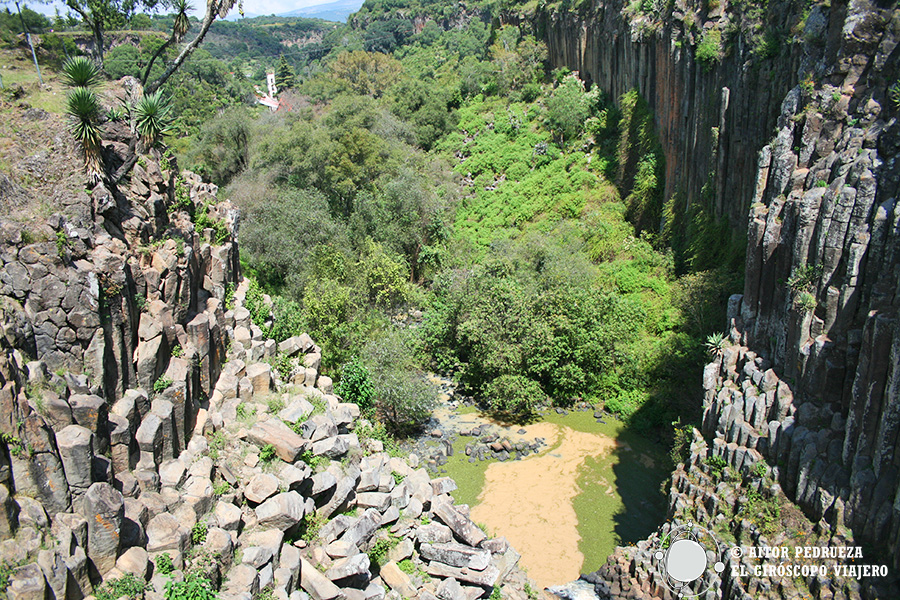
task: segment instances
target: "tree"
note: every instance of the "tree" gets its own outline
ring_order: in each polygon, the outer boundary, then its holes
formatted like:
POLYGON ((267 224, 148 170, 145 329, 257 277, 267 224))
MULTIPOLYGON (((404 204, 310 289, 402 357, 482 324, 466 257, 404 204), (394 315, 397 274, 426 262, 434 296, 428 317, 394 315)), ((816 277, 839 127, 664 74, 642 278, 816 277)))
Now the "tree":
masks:
POLYGON ((342 53, 329 63, 328 68, 333 78, 346 85, 355 93, 378 97, 395 82, 402 70, 401 63, 392 57, 378 52, 353 51, 342 53))
POLYGON ((283 55, 281 55, 275 75, 275 80, 276 86, 279 91, 295 88, 297 84, 296 77, 292 68, 283 55))
POLYGON ((163 54, 169 46, 182 40, 186 34, 190 27, 190 22, 186 13, 193 7, 185 0, 173 0, 173 7, 176 12, 172 30, 169 38, 157 48, 147 65, 141 80, 142 84, 145 85, 150 75, 152 67, 157 58, 163 54))
POLYGON ((91 31, 94 41, 96 58, 102 64, 105 50, 104 33, 112 28, 125 26, 139 8, 152 10, 159 6, 166 6, 167 0, 66 0, 66 6, 80 16, 91 31))
MULTIPOLYGON (((196 36, 183 48, 175 60, 158 79, 145 86, 145 93, 149 94, 154 92, 172 76, 202 42, 214 21, 217 17, 222 18, 226 17, 235 4, 236 0, 208 0, 206 13, 200 24, 200 29, 196 36)), ((184 19, 180 24, 176 18, 171 38, 177 37, 178 31, 183 30, 185 34, 187 30, 184 19)), ((237 0, 239 7, 239 12, 243 15, 243 0, 237 0)), ((176 0, 187 6, 186 0, 176 0)))

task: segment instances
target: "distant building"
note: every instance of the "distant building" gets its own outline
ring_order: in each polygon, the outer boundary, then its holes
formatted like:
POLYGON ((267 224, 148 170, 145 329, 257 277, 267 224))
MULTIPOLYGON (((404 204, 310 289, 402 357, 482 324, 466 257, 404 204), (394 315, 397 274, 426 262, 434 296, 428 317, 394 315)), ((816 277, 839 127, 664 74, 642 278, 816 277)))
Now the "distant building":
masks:
POLYGON ((269 94, 264 94, 258 85, 254 85, 255 92, 257 102, 270 108, 274 112, 280 107, 280 101, 271 93, 275 88, 273 81, 273 78, 267 76, 267 81, 269 84, 269 94))
POLYGON ((275 72, 267 72, 266 77, 267 79, 268 95, 274 98, 276 97, 278 92, 277 87, 275 81, 275 72))

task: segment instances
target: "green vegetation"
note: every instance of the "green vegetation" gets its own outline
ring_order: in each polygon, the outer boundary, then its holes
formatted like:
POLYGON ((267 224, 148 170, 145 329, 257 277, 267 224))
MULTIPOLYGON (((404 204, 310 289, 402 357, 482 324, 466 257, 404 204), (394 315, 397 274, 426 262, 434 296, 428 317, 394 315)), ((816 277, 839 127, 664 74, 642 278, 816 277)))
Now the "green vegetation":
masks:
POLYGON ((373 399, 375 395, 375 390, 369 372, 356 356, 343 366, 339 382, 334 390, 347 402, 356 403, 363 412, 368 412, 373 406, 373 399))
POLYGON ((377 539, 369 551, 368 555, 371 563, 379 565, 384 564, 388 551, 399 543, 400 539, 389 535, 389 537, 377 539))
POLYGON ((259 456, 260 461, 264 464, 272 463, 277 456, 275 447, 271 444, 266 444, 260 449, 259 456))
POLYGON ((170 387, 174 383, 172 379, 164 376, 162 376, 156 380, 153 385, 153 389, 154 393, 158 394, 163 392, 170 387))
POLYGON ((318 536, 321 527, 327 523, 327 519, 317 511, 314 511, 305 515, 303 521, 303 530, 301 534, 301 539, 310 542, 314 541, 318 536))
POLYGON ((150 590, 150 584, 131 573, 126 573, 119 578, 105 581, 94 593, 96 600, 117 600, 122 597, 126 597, 133 600, 138 600, 144 597, 144 592, 150 590))
POLYGON ((155 565, 160 574, 165 575, 171 574, 174 570, 174 565, 171 556, 167 553, 161 553, 155 560, 155 565))
POLYGON ((721 30, 714 26, 704 30, 699 44, 696 49, 695 57, 704 64, 704 68, 708 70, 722 59, 723 55, 721 30))
POLYGON ((188 571, 185 575, 184 581, 179 582, 171 579, 166 582, 164 596, 166 600, 215 600, 218 596, 209 580, 196 572, 188 571))
POLYGON ((136 128, 148 148, 154 146, 160 139, 164 135, 172 133, 172 107, 168 98, 163 95, 160 90, 154 93, 145 95, 138 101, 133 110, 136 128))
POLYGON ((196 522, 191 529, 191 543, 194 545, 200 545, 204 543, 206 539, 208 531, 208 525, 204 522, 196 522))
POLYGON ((308 465, 309 465, 314 472, 318 471, 319 467, 326 466, 330 463, 329 459, 327 457, 314 455, 310 450, 306 450, 301 454, 300 459, 308 465))
POLYGON ((714 456, 716 455, 707 457, 704 461, 713 477, 717 480, 722 478, 728 465, 726 460, 720 456, 714 456))
POLYGON ((747 492, 747 497, 741 509, 740 514, 751 521, 756 524, 764 535, 768 535, 774 533, 778 528, 781 516, 781 508, 777 498, 766 498, 757 491, 751 490, 747 492))
POLYGON ((100 128, 100 104, 93 88, 100 83, 100 70, 95 63, 84 57, 74 57, 64 62, 62 70, 62 81, 73 88, 66 95, 66 111, 69 122, 69 131, 79 144, 84 161, 85 169, 91 179, 96 180, 102 174, 100 128))
POLYGON ((10 583, 10 580, 14 572, 16 567, 4 561, 0 561, 0 592, 5 594, 10 583))

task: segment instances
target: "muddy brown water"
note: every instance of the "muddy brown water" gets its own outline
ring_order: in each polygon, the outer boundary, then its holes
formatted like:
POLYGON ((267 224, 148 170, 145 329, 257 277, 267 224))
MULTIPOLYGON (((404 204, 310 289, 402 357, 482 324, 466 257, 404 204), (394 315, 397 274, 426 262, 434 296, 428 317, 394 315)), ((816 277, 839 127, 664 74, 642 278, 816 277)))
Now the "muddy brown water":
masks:
POLYGON ((577 482, 579 469, 587 457, 603 456, 617 446, 616 439, 600 434, 591 434, 549 423, 537 423, 526 428, 528 438, 544 437, 551 449, 539 455, 516 461, 491 463, 487 468, 485 482, 477 505, 470 510, 474 521, 485 524, 493 534, 504 535, 522 556, 521 564, 541 588, 578 579, 584 558, 579 549, 578 519, 572 502, 580 491, 577 482))

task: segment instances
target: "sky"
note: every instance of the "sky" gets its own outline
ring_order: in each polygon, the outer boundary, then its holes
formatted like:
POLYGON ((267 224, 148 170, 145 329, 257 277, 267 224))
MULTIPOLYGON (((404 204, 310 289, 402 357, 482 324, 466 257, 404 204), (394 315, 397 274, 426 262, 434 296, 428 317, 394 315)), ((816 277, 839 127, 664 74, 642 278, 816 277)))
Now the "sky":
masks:
MULTIPOLYGON (((327 3, 334 0, 244 0, 244 13, 250 15, 262 15, 279 14, 306 7, 327 3)), ((64 2, 59 1, 43 2, 24 2, 20 0, 20 7, 27 5, 29 9, 48 15, 54 15, 57 8, 64 15, 67 11, 64 2)), ((1 0, 0 6, 8 7, 11 11, 15 11, 15 0, 1 0)), ((239 17, 237 4, 229 14, 229 20, 239 17)), ((192 4, 199 7, 205 6, 205 2, 194 0, 192 4)), ((193 14, 202 17, 197 10, 193 14)))

